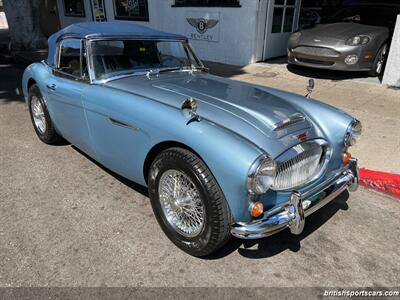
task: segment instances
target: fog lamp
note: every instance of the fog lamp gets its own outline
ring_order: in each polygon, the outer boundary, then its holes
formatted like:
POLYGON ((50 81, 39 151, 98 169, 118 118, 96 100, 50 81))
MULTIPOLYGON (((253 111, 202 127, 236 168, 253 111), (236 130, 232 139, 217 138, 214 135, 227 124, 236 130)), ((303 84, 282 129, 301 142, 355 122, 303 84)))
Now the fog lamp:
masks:
POLYGON ((351 65, 356 64, 358 61, 358 56, 354 54, 353 55, 349 55, 344 59, 346 60, 344 60, 346 64, 351 65))
POLYGON ((263 203, 259 201, 255 202, 250 205, 250 215, 255 218, 258 217, 263 214, 264 209, 263 207, 263 203))

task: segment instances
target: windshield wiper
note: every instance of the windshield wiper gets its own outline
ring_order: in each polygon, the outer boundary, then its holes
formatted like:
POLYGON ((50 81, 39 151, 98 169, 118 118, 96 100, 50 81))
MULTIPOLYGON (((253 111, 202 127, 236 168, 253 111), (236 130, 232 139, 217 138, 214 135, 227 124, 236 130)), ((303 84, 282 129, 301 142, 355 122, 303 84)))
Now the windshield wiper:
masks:
POLYGON ((180 70, 184 68, 178 67, 170 67, 168 68, 161 68, 163 69, 158 68, 154 69, 150 69, 147 73, 147 75, 148 77, 152 75, 157 75, 161 73, 167 72, 180 70))

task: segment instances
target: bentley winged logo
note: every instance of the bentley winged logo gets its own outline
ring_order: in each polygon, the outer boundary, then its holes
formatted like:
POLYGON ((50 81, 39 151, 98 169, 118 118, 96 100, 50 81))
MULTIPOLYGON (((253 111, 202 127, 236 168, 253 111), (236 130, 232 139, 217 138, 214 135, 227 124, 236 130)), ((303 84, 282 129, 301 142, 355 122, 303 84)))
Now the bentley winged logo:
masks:
POLYGON ((196 29, 200 34, 204 34, 207 30, 212 28, 216 26, 219 21, 219 20, 212 19, 196 18, 187 18, 188 23, 196 29))

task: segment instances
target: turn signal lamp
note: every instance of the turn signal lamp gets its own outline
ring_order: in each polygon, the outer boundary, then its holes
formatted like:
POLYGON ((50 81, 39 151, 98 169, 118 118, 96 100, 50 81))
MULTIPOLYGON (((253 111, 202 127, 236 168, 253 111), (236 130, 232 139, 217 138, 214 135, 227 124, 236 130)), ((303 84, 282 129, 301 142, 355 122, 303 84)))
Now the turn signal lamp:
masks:
POLYGON ((255 218, 260 216, 262 215, 264 210, 263 205, 263 203, 259 201, 252 203, 250 207, 250 215, 255 218))
POLYGON ((351 153, 347 152, 343 154, 343 164, 345 165, 349 164, 351 157, 351 153))

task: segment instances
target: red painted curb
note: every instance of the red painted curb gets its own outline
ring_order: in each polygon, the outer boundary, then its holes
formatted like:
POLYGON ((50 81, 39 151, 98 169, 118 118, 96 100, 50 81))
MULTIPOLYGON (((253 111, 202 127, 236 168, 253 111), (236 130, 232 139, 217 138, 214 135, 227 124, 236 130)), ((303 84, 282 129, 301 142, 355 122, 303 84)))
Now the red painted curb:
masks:
POLYGON ((395 197, 400 198, 400 175, 369 170, 367 169, 360 169, 359 172, 360 177, 359 182, 360 185, 371 188, 378 191, 391 195, 395 197))

